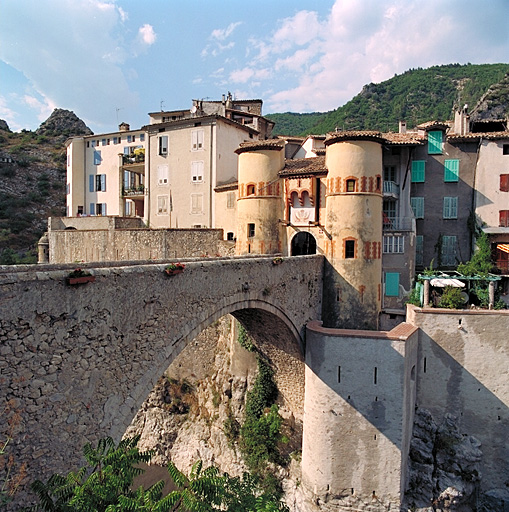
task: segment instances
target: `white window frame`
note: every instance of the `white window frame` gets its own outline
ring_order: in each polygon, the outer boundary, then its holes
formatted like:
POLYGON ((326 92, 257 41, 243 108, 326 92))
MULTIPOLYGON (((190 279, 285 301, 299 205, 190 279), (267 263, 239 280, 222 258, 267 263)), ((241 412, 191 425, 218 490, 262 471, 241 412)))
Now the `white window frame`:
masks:
POLYGON ((383 240, 383 253, 389 254, 392 253, 397 254, 404 253, 404 235, 384 235, 383 240))
POLYGON ((194 183, 203 183, 204 181, 204 161, 192 161, 191 164, 191 182, 194 183))
POLYGON ((158 195, 157 198, 157 215, 168 215, 168 195, 158 195))
POLYGON ((161 156, 166 156, 169 152, 169 139, 168 135, 163 135, 158 137, 158 154, 161 156))
POLYGON ((169 184, 169 167, 166 163, 162 165, 158 165, 157 167, 157 171, 158 185, 161 186, 165 186, 169 184))
POLYGON ((193 215, 202 215, 204 212, 204 204, 203 198, 204 200, 204 195, 202 194, 191 194, 190 199, 190 213, 193 215))
POLYGON ((195 129, 197 130, 192 130, 191 135, 191 150, 194 151, 200 151, 204 150, 204 129, 195 129))

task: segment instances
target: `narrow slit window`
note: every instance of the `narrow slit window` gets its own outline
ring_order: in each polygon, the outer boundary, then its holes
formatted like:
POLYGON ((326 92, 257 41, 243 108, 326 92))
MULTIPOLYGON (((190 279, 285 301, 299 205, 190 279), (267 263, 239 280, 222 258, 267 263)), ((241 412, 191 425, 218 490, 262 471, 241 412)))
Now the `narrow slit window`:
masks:
POLYGON ((375 386, 377 383, 377 379, 378 375, 377 374, 378 372, 377 367, 374 367, 374 382, 375 386))

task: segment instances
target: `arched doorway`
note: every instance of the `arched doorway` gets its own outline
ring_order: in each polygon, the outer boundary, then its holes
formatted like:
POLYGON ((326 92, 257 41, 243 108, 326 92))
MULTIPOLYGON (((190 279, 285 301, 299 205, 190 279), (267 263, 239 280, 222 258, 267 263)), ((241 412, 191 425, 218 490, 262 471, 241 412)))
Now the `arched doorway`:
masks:
POLYGON ((291 256, 305 255, 309 255, 316 254, 316 241, 313 235, 307 232, 300 232, 294 236, 291 243, 291 256))

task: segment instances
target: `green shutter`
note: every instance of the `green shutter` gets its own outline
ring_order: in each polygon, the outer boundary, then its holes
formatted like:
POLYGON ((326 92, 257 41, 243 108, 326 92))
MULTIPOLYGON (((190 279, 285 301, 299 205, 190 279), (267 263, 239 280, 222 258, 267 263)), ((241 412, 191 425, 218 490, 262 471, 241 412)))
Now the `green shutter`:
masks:
POLYGON ((411 182, 415 183, 424 182, 425 180, 425 163, 427 163, 423 160, 417 160, 412 162, 411 178, 411 182))
POLYGON ((414 213, 414 217, 417 219, 421 219, 424 218, 424 197, 412 197, 411 200, 411 206, 414 213))
POLYGON ((458 158, 453 160, 445 160, 444 165, 444 182, 457 182, 459 178, 459 162, 458 158))
POLYGON ((442 131, 429 131, 428 134, 428 154, 442 154, 442 131))
POLYGON ((399 297, 399 283, 400 273, 386 272, 385 295, 388 296, 392 296, 399 297))
POLYGON ((443 219, 457 219, 457 205, 458 197, 444 197, 443 206, 443 219))

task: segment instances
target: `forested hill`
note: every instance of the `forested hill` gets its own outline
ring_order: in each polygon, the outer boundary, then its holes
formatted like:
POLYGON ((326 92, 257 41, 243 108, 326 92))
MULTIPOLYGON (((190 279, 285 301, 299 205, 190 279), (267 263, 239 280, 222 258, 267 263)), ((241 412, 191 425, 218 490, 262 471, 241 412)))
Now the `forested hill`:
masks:
MULTIPOLYGON (((399 120, 406 120, 410 128, 425 121, 436 120, 444 121, 451 119, 454 108, 467 104, 469 111, 473 109, 489 88, 504 80, 505 75, 509 73, 509 64, 464 65, 453 64, 423 69, 412 69, 379 84, 369 84, 363 87, 362 91, 342 107, 327 113, 298 114, 292 113, 265 115, 276 122, 274 133, 287 135, 324 134, 337 128, 347 130, 360 130, 365 129, 387 131, 397 131, 399 120)), ((509 99, 505 99, 505 112, 509 111, 508 105, 509 99)))

